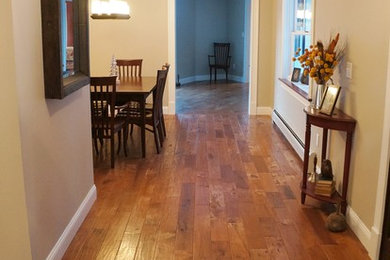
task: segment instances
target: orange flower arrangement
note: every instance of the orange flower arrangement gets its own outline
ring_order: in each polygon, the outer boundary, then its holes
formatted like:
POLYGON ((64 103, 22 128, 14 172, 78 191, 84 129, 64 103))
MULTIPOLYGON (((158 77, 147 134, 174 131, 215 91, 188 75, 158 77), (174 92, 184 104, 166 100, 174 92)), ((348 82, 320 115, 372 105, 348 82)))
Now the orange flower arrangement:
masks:
MULTIPOLYGON (((303 54, 299 57, 295 57, 291 60, 295 61, 297 60, 301 63, 301 67, 305 70, 303 72, 305 76, 310 75, 311 79, 313 77, 317 84, 326 84, 328 80, 332 77, 334 73, 334 69, 341 59, 343 51, 336 51, 336 46, 340 37, 338 33, 335 38, 331 40, 329 45, 327 49, 325 49, 323 43, 319 40, 315 46, 311 45, 310 49, 305 49, 303 54)), ((296 55, 299 55, 301 49, 296 50, 296 55)))

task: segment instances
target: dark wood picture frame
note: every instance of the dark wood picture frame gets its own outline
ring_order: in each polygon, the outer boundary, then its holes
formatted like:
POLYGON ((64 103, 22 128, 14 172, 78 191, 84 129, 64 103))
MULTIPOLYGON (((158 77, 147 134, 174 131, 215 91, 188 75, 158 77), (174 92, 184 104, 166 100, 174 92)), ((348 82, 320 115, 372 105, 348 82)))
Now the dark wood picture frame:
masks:
POLYGON ((300 68, 294 68, 293 71, 291 78, 291 81, 294 82, 299 82, 299 81, 301 70, 300 68))
POLYGON ((331 116, 335 107, 336 103, 340 93, 341 87, 337 85, 328 85, 326 88, 325 92, 322 99, 320 109, 320 113, 325 114, 331 116))
POLYGON ((89 68, 89 48, 88 25, 88 0, 72 0, 73 4, 73 21, 74 61, 74 75, 64 78, 62 70, 62 48, 61 43, 62 39, 61 22, 61 0, 41 0, 42 26, 43 59, 44 69, 45 97, 49 99, 62 99, 72 93, 89 84, 90 71, 89 68))

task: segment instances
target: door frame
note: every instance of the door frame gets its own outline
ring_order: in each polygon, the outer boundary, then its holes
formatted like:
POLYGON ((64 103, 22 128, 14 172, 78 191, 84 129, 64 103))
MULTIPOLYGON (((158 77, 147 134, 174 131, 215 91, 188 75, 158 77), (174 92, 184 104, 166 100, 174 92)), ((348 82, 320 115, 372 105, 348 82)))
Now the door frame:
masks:
MULTIPOLYGON (((377 189, 374 220, 374 223, 371 229, 370 246, 369 250, 369 255, 374 259, 378 259, 380 254, 381 245, 385 211, 386 205, 386 195, 387 191, 388 177, 390 157, 390 102, 385 102, 383 124, 382 140, 380 162, 379 169, 379 173, 377 185, 377 189)), ((385 100, 390 100, 390 40, 389 38, 388 57, 387 74, 386 87, 385 100)))
MULTIPOLYGON (((249 69, 249 90, 248 115, 256 115, 257 105, 257 98, 258 92, 257 88, 258 68, 258 49, 259 43, 258 39, 259 31, 259 0, 250 0, 251 17, 250 18, 250 47, 249 54, 250 58, 249 69)), ((176 11, 176 0, 168 0, 168 61, 171 65, 170 71, 171 71, 167 81, 168 87, 168 107, 166 113, 173 115, 176 113, 176 84, 175 80, 176 70, 175 64, 176 56, 176 11)))

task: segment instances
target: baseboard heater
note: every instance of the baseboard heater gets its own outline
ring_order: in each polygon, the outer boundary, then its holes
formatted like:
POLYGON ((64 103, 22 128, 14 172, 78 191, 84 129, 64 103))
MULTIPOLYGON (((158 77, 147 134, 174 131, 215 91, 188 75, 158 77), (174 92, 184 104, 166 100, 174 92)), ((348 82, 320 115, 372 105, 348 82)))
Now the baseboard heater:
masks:
POLYGON ((286 127, 292 135, 295 138, 302 148, 304 148, 304 143, 293 130, 289 125, 278 112, 275 108, 273 111, 275 114, 286 127))

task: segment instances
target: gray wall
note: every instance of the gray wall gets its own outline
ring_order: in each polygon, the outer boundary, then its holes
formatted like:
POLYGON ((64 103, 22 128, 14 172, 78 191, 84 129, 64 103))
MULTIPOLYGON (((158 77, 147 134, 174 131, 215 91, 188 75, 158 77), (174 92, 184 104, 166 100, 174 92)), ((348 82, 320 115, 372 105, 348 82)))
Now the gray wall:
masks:
POLYGON ((213 42, 231 42, 231 48, 232 64, 236 65, 231 67, 229 74, 241 77, 243 76, 244 44, 244 37, 243 37, 245 21, 245 1, 235 0, 176 0, 176 47, 177 71, 181 79, 190 77, 208 75, 209 73, 208 60, 207 56, 213 53, 213 42))

